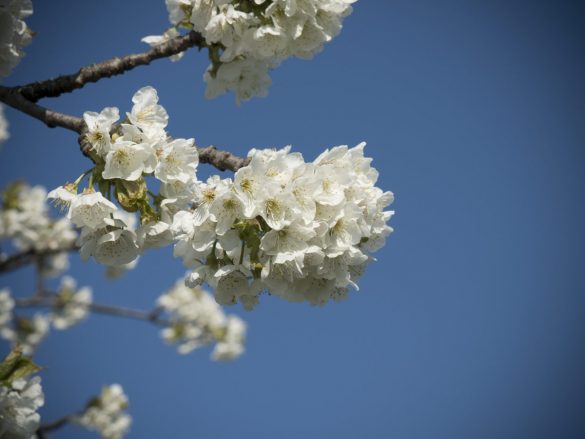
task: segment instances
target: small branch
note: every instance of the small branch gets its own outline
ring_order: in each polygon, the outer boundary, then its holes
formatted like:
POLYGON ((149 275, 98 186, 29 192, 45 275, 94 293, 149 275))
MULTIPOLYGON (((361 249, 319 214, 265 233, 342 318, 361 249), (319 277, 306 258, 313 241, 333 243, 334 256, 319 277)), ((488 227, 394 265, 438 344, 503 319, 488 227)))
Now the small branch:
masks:
MULTIPOLYGON (((151 311, 145 311, 94 303, 87 305, 89 310, 94 313, 126 318, 148 322, 160 326, 167 326, 171 323, 160 317, 162 310, 158 307, 151 311)), ((37 296, 24 299, 15 299, 15 305, 22 308, 39 307, 47 307, 51 308, 58 304, 56 295, 54 293, 50 295, 41 297, 37 296)))
POLYGON ((36 290, 35 294, 39 297, 45 296, 45 277, 42 271, 43 259, 43 255, 37 255, 34 260, 36 272, 36 290))
POLYGON ((75 415, 66 415, 52 422, 41 425, 37 431, 37 436, 41 439, 46 438, 45 433, 53 431, 58 429, 64 426, 68 423, 73 422, 75 415))
POLYGON ((34 102, 46 97, 56 97, 83 87, 88 83, 93 83, 102 79, 122 74, 138 66, 150 64, 154 60, 168 57, 182 52, 192 47, 205 48, 205 40, 199 33, 192 31, 186 35, 177 37, 159 45, 144 53, 133 54, 122 57, 117 57, 98 63, 83 67, 77 72, 73 74, 60 76, 52 79, 37 82, 14 88, 27 100, 34 102))
POLYGON ((25 251, 9 256, 4 259, 0 259, 0 273, 4 273, 16 270, 27 265, 34 263, 38 257, 54 255, 63 252, 68 252, 77 251, 78 247, 75 245, 64 248, 39 251, 33 249, 25 251))
POLYGON ((25 98, 16 88, 0 87, 0 101, 26 114, 41 121, 51 128, 60 127, 80 133, 85 125, 84 120, 78 117, 54 111, 34 103, 25 98))
POLYGON ((223 171, 229 170, 235 172, 249 163, 249 159, 236 156, 229 152, 216 149, 213 145, 205 148, 198 148, 199 158, 200 163, 210 164, 217 168, 218 170, 223 171))

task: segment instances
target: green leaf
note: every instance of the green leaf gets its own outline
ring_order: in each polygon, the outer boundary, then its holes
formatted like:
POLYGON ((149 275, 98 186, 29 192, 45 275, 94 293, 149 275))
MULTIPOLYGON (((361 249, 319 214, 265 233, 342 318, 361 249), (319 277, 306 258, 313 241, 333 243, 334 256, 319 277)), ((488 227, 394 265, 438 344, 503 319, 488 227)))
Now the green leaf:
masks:
POLYGON ((8 386, 15 380, 22 378, 40 371, 41 367, 32 362, 31 358, 22 355, 22 348, 18 344, 0 364, 0 384, 8 386))

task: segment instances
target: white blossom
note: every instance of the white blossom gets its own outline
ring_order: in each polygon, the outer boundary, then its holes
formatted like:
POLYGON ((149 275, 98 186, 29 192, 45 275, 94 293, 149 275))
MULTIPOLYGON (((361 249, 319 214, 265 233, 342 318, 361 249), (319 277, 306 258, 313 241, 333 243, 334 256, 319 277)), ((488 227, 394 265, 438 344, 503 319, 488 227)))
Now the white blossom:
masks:
POLYGON ((159 297, 158 304, 169 317, 170 325, 162 330, 161 335, 166 342, 172 344, 178 344, 179 353, 186 354, 197 348, 217 342, 211 357, 215 360, 232 360, 244 353, 245 331, 245 323, 235 316, 226 316, 220 307, 210 294, 198 287, 190 288, 185 285, 183 280, 179 280, 169 291, 159 297))
POLYGON ((70 208, 68 213, 68 217, 73 223, 79 227, 86 227, 90 229, 97 229, 106 225, 105 220, 109 218, 111 214, 115 212, 118 208, 112 202, 108 200, 99 192, 94 192, 88 191, 79 195, 70 202, 70 208))
POLYGON ((92 112, 85 112, 83 115, 84 120, 88 130, 86 138, 98 155, 103 156, 109 152, 111 145, 111 141, 110 132, 112 129, 113 124, 119 120, 119 110, 115 107, 108 107, 103 109, 100 113, 92 112))
POLYGON ((117 178, 130 181, 134 181, 141 177, 145 166, 145 162, 149 155, 149 151, 144 144, 139 144, 129 141, 119 140, 112 144, 105 158, 105 167, 102 174, 103 178, 108 179, 117 178))
POLYGON ((363 156, 364 143, 355 147, 339 146, 326 151, 309 164, 299 154, 290 152, 290 147, 279 150, 252 150, 249 155, 250 163, 237 171, 234 180, 213 178, 199 185, 192 210, 175 213, 171 227, 175 240, 175 253, 192 271, 185 280, 190 287, 207 283, 213 288, 217 302, 223 304, 242 303, 247 310, 257 304, 259 294, 266 291, 290 301, 306 301, 318 305, 346 297, 349 288, 358 288, 357 282, 372 258, 369 254, 379 248, 392 230, 386 223, 394 212, 384 210, 393 200, 392 194, 375 187, 377 173, 371 166, 371 160, 363 156))
POLYGON ((26 24, 23 20, 33 14, 33 6, 31 0, 2 0, 0 3, 0 79, 2 79, 10 74, 12 70, 20 61, 24 55, 23 48, 30 44, 33 34, 26 24))
MULTIPOLYGON (((22 251, 34 250, 40 252, 47 250, 55 251, 61 249, 66 250, 72 246, 77 235, 73 229, 71 222, 66 218, 53 219, 49 214, 49 209, 46 202, 47 194, 45 188, 38 186, 31 187, 20 182, 9 186, 4 190, 2 206, 0 210, 0 240, 10 240, 13 246, 22 251)), ((56 276, 63 272, 68 266, 68 257, 66 252, 56 252, 42 258, 40 268, 46 276, 56 276)))
POLYGON ((155 177, 163 182, 168 183, 172 181, 179 181, 186 184, 193 179, 198 163, 198 155, 193 139, 176 139, 166 144, 160 153, 158 159, 158 163, 154 170, 155 177))
POLYGON ((13 311, 15 303, 8 288, 2 288, 0 291, 0 330, 8 326, 12 321, 13 311))
POLYGON ((142 88, 135 93, 132 99, 134 104, 132 110, 127 116, 131 123, 145 132, 150 133, 154 133, 159 132, 165 128, 168 122, 168 115, 166 111, 162 106, 158 105, 158 95, 156 91, 153 87, 148 86, 142 88))
POLYGON ((37 348, 46 336, 50 328, 50 319, 47 315, 36 313, 31 318, 17 317, 13 320, 13 325, 5 327, 0 330, 0 336, 9 341, 14 345, 19 344, 22 348, 23 355, 32 355, 37 348))
MULTIPOLYGON (((207 84, 206 95, 210 99, 231 90, 235 93, 238 104, 255 96, 265 96, 270 85, 269 71, 291 57, 309 59, 322 50, 325 43, 330 41, 342 30, 342 20, 352 12, 351 4, 356 0, 277 0, 271 1, 255 0, 253 6, 248 2, 231 2, 227 0, 166 0, 170 23, 174 26, 195 30, 201 34, 209 48, 211 63, 203 77, 207 84)), ((145 41, 152 45, 168 40, 168 35, 146 37, 145 41)))
POLYGON ((40 382, 40 377, 36 376, 29 379, 25 378, 15 380, 7 385, 0 384, 0 437, 10 439, 29 439, 36 437, 35 433, 40 425, 40 416, 37 411, 44 405, 44 396, 40 382))
POLYGON ((92 290, 88 287, 84 287, 77 290, 76 286, 76 282, 71 276, 64 276, 61 281, 61 285, 55 299, 56 303, 51 314, 52 324, 54 328, 63 330, 70 327, 80 322, 87 316, 92 299, 92 290))
POLYGON ((122 388, 119 384, 113 384, 108 386, 104 386, 99 397, 90 402, 82 415, 75 417, 74 422, 88 429, 98 432, 103 439, 121 439, 126 435, 130 428, 132 420, 130 416, 126 411, 128 404, 128 399, 122 388))

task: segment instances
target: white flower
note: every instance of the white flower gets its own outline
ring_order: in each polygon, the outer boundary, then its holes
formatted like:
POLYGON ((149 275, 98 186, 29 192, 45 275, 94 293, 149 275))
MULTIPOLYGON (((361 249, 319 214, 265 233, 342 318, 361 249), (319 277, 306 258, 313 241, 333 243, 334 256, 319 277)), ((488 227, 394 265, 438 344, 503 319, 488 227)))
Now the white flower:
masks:
POLYGON ((169 15, 169 21, 174 25, 176 25, 183 21, 186 18, 188 19, 189 17, 185 17, 185 12, 188 8, 192 8, 192 0, 165 0, 167 8, 169 15))
POLYGON ((2 288, 0 291, 0 329, 6 327, 10 324, 12 320, 13 310, 15 304, 10 292, 9 288, 2 288))
POLYGON ((29 16, 33 13, 33 8, 32 1, 28 0, 3 0, 0 3, 0 79, 8 76, 24 55, 23 48, 30 44, 32 37, 32 33, 23 19, 29 16))
POLYGON ((105 158, 105 167, 101 177, 108 179, 119 178, 125 180, 134 181, 140 178, 145 167, 145 162, 149 156, 149 151, 145 144, 137 144, 130 141, 119 140, 112 144, 108 153, 105 158))
POLYGON ((166 111, 162 106, 158 105, 158 98, 157 91, 152 87, 148 86, 142 88, 135 93, 132 99, 134 105, 131 112, 126 114, 131 123, 141 129, 145 132, 149 133, 162 131, 167 126, 168 120, 168 115, 166 111))
POLYGON ((143 249, 163 247, 172 243, 173 239, 172 233, 170 229, 170 225, 161 221, 156 222, 149 222, 143 225, 138 229, 137 234, 139 247, 143 249))
POLYGON ((115 107, 108 107, 103 109, 100 113, 92 112, 84 112, 83 117, 88 129, 88 133, 86 134, 86 138, 98 155, 103 156, 109 152, 111 145, 111 141, 110 132, 112 129, 113 124, 119 120, 119 110, 115 107))
POLYGON ((112 384, 103 388, 99 397, 91 401, 82 415, 75 418, 74 421, 80 425, 91 430, 99 432, 103 439, 120 439, 124 437, 129 430, 132 420, 130 416, 125 411, 128 406, 128 399, 120 385, 116 384, 112 384))
POLYGON ((0 385, 0 437, 10 439, 29 439, 33 438, 40 424, 40 415, 37 413, 38 409, 44 405, 44 396, 40 382, 40 377, 36 376, 29 379, 18 379, 13 381, 8 385, 0 385))
POLYGON ((195 286, 206 282, 215 289, 216 302, 224 304, 242 303, 247 310, 257 304, 259 295, 263 290, 291 301, 307 301, 316 305, 345 298, 349 288, 358 288, 357 283, 366 266, 373 258, 368 253, 378 250, 392 229, 386 224, 394 212, 384 210, 393 200, 393 195, 374 186, 377 176, 370 159, 363 156, 363 143, 355 147, 339 146, 326 151, 311 163, 306 163, 300 154, 290 153, 289 147, 278 150, 253 150, 249 152, 250 164, 237 171, 234 181, 216 178, 199 185, 199 192, 194 201, 193 210, 176 212, 171 229, 176 242, 174 254, 193 270, 187 277, 187 285, 195 286))
POLYGON ((82 260, 86 260, 92 255, 98 262, 104 265, 111 266, 125 265, 135 260, 139 254, 139 249, 136 234, 131 230, 125 229, 125 224, 119 220, 110 220, 108 228, 82 233, 80 240, 80 256, 82 260))
POLYGON ((0 332, 0 336, 5 339, 12 342, 13 345, 20 344, 24 355, 32 355, 38 346, 44 339, 48 332, 50 327, 50 318, 46 315, 37 313, 31 319, 19 317, 15 319, 13 327, 4 327, 0 332))
POLYGON ((229 316, 225 328, 225 333, 214 349, 211 355, 213 360, 220 361, 227 361, 232 360, 240 356, 244 351, 244 346, 246 331, 246 323, 236 316, 229 316))
POLYGON ((92 301, 92 289, 86 286, 76 291, 76 281, 68 275, 62 278, 61 285, 56 300, 56 304, 53 309, 52 316, 52 324, 57 329, 65 329, 78 323, 86 317, 88 313, 89 307, 92 301))
POLYGON ((210 294, 198 287, 189 288, 180 280, 168 291, 159 297, 158 304, 169 317, 170 325, 161 332, 163 339, 170 344, 178 344, 179 353, 186 354, 197 348, 216 342, 217 344, 212 353, 213 360, 231 360, 242 354, 244 350, 245 332, 245 323, 235 316, 226 316, 220 307, 210 294))
POLYGON ((268 88, 271 84, 271 80, 268 72, 273 66, 273 64, 262 60, 235 59, 229 62, 222 63, 214 76, 209 69, 204 75, 204 79, 207 84, 205 94, 207 98, 214 98, 223 94, 229 90, 233 90, 236 95, 236 100, 238 104, 248 100, 255 96, 262 97, 268 95, 268 88))
POLYGON ((84 192, 70 202, 70 208, 67 216, 77 227, 87 227, 91 229, 96 229, 105 226, 105 220, 110 218, 110 215, 116 211, 117 207, 103 196, 100 192, 84 192))
POLYGON ((186 184, 194 178, 196 169, 198 164, 198 154, 197 150, 194 146, 194 139, 175 139, 164 146, 158 158, 159 161, 154 170, 156 178, 163 182, 167 183, 176 180, 186 184))
POLYGON ((244 218, 244 204, 239 196, 234 191, 225 191, 224 193, 215 198, 210 207, 209 212, 216 224, 216 233, 219 235, 224 235, 233 225, 236 219, 240 218, 240 219, 244 218))

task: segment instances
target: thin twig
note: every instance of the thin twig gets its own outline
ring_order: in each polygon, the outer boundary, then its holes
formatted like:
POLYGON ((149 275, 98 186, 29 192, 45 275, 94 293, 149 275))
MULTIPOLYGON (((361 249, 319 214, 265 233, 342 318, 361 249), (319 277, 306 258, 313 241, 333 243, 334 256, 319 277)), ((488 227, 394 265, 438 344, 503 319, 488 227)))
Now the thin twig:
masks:
MULTIPOLYGON (((90 311, 94 313, 126 318, 148 322, 160 326, 167 326, 171 323, 160 317, 162 311, 158 307, 151 311, 145 311, 108 305, 93 303, 85 305, 80 303, 80 305, 87 306, 90 311)), ((38 296, 22 299, 15 299, 15 305, 22 308, 39 307, 47 307, 51 308, 59 304, 56 294, 52 294, 40 297, 38 296)), ((74 300, 68 303, 76 303, 74 300)))
POLYGON ((49 249, 40 251, 33 249, 14 254, 3 259, 0 259, 0 273, 4 273, 16 270, 27 265, 34 263, 38 257, 43 257, 53 255, 64 252, 78 251, 78 247, 74 244, 69 247, 54 249, 49 249))
POLYGON ((54 421, 41 425, 37 431, 37 436, 41 439, 45 437, 45 433, 56 430, 73 421, 76 415, 66 415, 54 421))
POLYGON ((193 47, 205 48, 205 40, 199 33, 192 31, 186 35, 173 38, 166 42, 156 46, 146 52, 128 55, 123 57, 117 57, 98 63, 83 67, 77 72, 73 74, 60 76, 49 80, 40 81, 22 86, 15 87, 23 97, 32 102, 47 97, 56 97, 83 87, 89 83, 97 82, 101 79, 122 74, 138 66, 150 64, 154 60, 170 57, 193 47))

